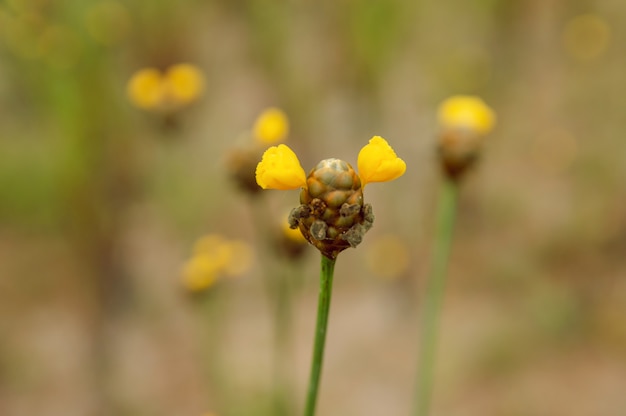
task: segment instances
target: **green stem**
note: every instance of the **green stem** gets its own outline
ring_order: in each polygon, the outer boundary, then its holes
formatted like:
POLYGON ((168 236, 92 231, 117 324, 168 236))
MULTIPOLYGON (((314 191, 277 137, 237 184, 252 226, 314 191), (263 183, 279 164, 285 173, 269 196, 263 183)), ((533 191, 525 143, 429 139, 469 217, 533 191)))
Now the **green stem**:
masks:
POLYGON ((445 288, 447 272, 454 230, 458 193, 458 185, 453 179, 446 179, 439 197, 436 228, 435 244, 433 253, 431 274, 427 284, 423 308, 421 335, 420 341, 416 411, 416 416, 427 416, 429 413, 432 395, 434 374, 435 355, 437 343, 437 333, 445 288))
POLYGON ((334 270, 336 260, 322 255, 321 260, 320 287, 318 302, 317 321, 316 326, 313 355, 309 383, 305 412, 305 416, 314 416, 322 366, 330 305, 334 270))

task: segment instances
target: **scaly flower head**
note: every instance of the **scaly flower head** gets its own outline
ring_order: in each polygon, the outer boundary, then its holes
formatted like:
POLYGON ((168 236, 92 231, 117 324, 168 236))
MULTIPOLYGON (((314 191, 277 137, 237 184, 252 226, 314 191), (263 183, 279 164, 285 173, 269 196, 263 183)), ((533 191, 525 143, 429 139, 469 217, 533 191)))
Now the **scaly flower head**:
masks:
POLYGON ((371 205, 363 203, 362 183, 373 182, 390 181, 402 175, 406 168, 405 162, 399 159, 385 140, 378 136, 373 138, 368 145, 364 147, 359 155, 359 167, 361 171, 361 178, 349 163, 342 160, 332 158, 321 161, 306 177, 294 153, 287 146, 282 145, 268 149, 257 167, 257 182, 263 189, 294 189, 301 188, 300 197, 301 206, 293 209, 289 216, 290 228, 299 228, 304 238, 317 248, 327 257, 334 259, 342 251, 349 247, 355 247, 361 242, 364 235, 372 226, 374 218, 371 205))
POLYGON ((273 144, 285 140, 289 132, 289 122, 285 113, 280 109, 272 107, 267 109, 260 114, 254 123, 253 132, 254 138, 257 142, 268 145, 269 144, 273 144))
POLYGON ((440 124, 444 129, 465 129, 479 135, 484 135, 490 132, 494 126, 495 122, 495 115, 492 109, 484 103, 481 98, 474 96, 468 96, 458 95, 447 99, 439 106, 438 116, 440 124))
POLYGON ((282 144, 280 145, 271 147, 264 152, 261 162, 257 166, 255 174, 257 182, 262 189, 278 189, 283 190, 296 189, 306 185, 306 175, 296 155, 288 146, 282 144))
POLYGON ((484 137, 494 126, 496 117, 492 109, 483 102, 479 97, 471 96, 454 96, 444 101, 440 106, 438 115, 441 128, 438 139, 440 160, 445 173, 452 179, 458 179, 474 163, 478 156, 484 137))
POLYGON ((403 175, 406 170, 406 164, 402 159, 398 158, 394 151, 384 138, 376 136, 370 140, 368 145, 364 146, 359 153, 357 163, 362 184, 364 187, 367 183, 391 181, 403 175))

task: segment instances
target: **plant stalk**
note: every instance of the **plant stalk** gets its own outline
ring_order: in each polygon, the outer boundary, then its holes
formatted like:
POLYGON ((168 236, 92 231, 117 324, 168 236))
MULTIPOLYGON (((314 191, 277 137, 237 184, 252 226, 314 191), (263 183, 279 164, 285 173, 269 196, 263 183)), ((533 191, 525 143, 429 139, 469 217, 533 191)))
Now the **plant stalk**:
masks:
POLYGON ((457 181, 447 178, 440 192, 437 210, 437 216, 435 242, 432 258, 432 265, 429 279, 427 283, 421 322, 421 329, 420 346, 418 362, 418 381, 416 397, 416 416, 427 416, 430 410, 434 380, 434 371, 439 323, 445 288, 457 209, 458 187, 457 181))
POLYGON ((328 321, 334 271, 335 260, 322 255, 321 260, 320 285, 318 303, 317 320, 315 334, 313 355, 305 411, 304 416, 314 416, 315 412, 323 360, 328 321))

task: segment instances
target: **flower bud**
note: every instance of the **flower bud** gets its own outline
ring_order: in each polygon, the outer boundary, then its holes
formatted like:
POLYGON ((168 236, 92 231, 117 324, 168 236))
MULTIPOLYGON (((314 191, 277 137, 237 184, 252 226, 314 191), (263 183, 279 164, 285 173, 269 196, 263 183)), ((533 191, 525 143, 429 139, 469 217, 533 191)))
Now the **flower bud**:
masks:
POLYGON ((479 97, 469 96, 454 96, 444 101, 439 107, 438 116, 441 129, 439 136, 439 154, 443 169, 451 179, 458 179, 476 160, 480 152, 484 136, 492 130, 495 123, 495 115, 491 108, 484 103, 479 97))
POLYGON ((360 178, 350 164, 338 159, 327 159, 320 162, 309 174, 306 181, 306 187, 301 190, 300 197, 301 205, 292 211, 289 218, 290 226, 294 228, 298 227, 306 239, 326 256, 332 259, 336 258, 339 253, 349 247, 355 247, 361 242, 364 235, 371 227, 374 219, 371 206, 363 203, 363 196, 360 178))

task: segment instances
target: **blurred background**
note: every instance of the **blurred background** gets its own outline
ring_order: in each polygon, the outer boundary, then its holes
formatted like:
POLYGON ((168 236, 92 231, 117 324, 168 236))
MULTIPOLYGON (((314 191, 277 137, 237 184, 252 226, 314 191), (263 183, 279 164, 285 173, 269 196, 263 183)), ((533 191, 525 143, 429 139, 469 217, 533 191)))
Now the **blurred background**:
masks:
MULTIPOLYGON (((374 206, 377 220, 359 248, 347 250, 338 259, 319 409, 319 415, 409 415, 413 404, 420 298, 429 267, 435 203, 441 180, 435 156, 437 104, 452 94, 478 94, 497 112, 499 124, 487 140, 480 162, 463 185, 440 336, 432 415, 454 416, 626 415, 626 149, 623 98, 626 94, 626 3, 616 0, 506 0, 454 1, 348 0, 313 2, 290 0, 136 0, 3 0, 0 4, 0 415, 25 415, 271 415, 273 307, 262 282, 271 243, 262 227, 280 224, 298 201, 298 191, 269 191, 254 195, 237 187, 229 173, 232 149, 248 147, 255 118, 267 107, 280 107, 290 120, 288 141, 307 171, 321 159, 335 156, 355 165, 358 152, 374 134, 384 136, 408 165, 406 175, 391 183, 368 185, 364 198, 374 206), (190 294, 181 277, 197 239, 212 232, 250 245, 252 266, 238 277, 218 281, 203 292, 190 294), (177 93, 155 95, 172 66, 186 64, 177 93), (152 76, 132 87, 132 78, 148 67, 152 76)), ((275 255, 273 267, 290 273, 294 283, 290 353, 286 357, 297 415, 304 402, 315 319, 319 253, 311 247, 287 266, 275 255)))

